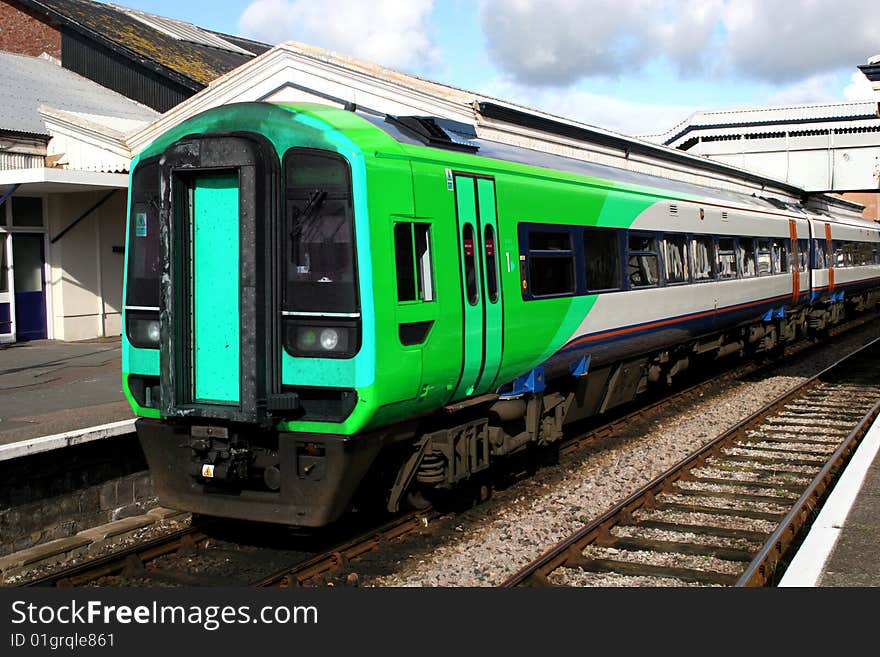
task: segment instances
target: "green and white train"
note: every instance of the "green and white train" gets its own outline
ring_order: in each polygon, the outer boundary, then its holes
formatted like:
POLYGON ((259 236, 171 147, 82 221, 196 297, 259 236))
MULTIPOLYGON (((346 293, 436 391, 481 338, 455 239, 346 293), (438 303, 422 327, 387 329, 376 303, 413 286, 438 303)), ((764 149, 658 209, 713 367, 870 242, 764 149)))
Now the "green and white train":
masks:
POLYGON ((123 378, 160 501, 167 506, 212 515, 315 527, 337 520, 360 494, 382 495, 389 510, 477 475, 500 458, 560 439, 565 425, 629 402, 651 385, 669 382, 699 359, 772 350, 810 330, 817 331, 877 304, 880 274, 878 225, 811 214, 801 206, 714 190, 482 140, 467 125, 424 117, 385 117, 315 105, 248 103, 214 108, 174 128, 141 153, 132 167, 124 307, 123 378))

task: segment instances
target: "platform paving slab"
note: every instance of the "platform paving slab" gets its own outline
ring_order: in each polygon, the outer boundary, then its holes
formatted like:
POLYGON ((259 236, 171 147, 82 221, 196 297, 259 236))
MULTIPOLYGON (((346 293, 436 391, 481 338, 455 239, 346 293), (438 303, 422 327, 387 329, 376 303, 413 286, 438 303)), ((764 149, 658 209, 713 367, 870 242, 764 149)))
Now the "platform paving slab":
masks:
POLYGON ((860 491, 844 523, 837 541, 823 569, 823 573, 818 582, 818 586, 880 586, 880 457, 879 455, 868 469, 860 491))
POLYGON ((11 576, 27 568, 33 568, 38 566, 51 565, 73 558, 82 552, 81 548, 90 545, 91 540, 86 537, 78 535, 55 540, 20 551, 0 558, 0 570, 4 577, 11 576))
POLYGON ((154 524, 186 515, 186 512, 160 507, 155 507, 145 514, 111 522, 106 524, 82 531, 73 536, 56 540, 0 557, 0 579, 7 580, 36 568, 56 565, 72 559, 95 554, 112 543, 118 543, 132 536, 139 530, 154 524))
POLYGON ((119 337, 103 340, 73 343, 48 340, 14 344, 0 349, 0 445, 4 445, 134 418, 122 391, 121 362, 121 343, 119 337))

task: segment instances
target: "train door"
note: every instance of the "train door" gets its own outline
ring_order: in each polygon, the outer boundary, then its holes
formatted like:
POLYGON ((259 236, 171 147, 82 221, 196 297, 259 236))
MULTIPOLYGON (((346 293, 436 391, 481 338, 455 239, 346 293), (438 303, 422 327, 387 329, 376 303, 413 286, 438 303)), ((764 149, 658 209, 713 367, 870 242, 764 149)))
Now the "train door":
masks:
POLYGON ((829 295, 834 292, 835 284, 834 259, 835 255, 833 247, 831 223, 825 223, 826 252, 826 256, 828 268, 828 287, 829 295))
POLYGON ((791 260, 790 265, 792 277, 792 303, 796 305, 798 302, 800 294, 800 258, 798 237, 797 230, 797 224, 795 220, 789 220, 790 234, 790 246, 791 260))
POLYGON ((188 194, 191 242, 190 279, 192 283, 189 312, 192 355, 193 401, 238 404, 240 400, 239 381, 240 376, 239 277, 240 244, 239 231, 239 185, 237 172, 199 174, 191 179, 188 194))
POLYGON ((277 323, 277 267, 271 254, 277 253, 277 212, 279 168, 273 147, 256 136, 187 137, 166 149, 162 171, 164 195, 160 220, 167 227, 161 231, 164 270, 160 311, 162 346, 160 357, 163 413, 169 416, 224 418, 233 421, 257 422, 265 420, 270 397, 280 389, 277 365, 279 350, 277 323))
POLYGON ((455 195, 459 237, 463 316, 463 360, 459 383, 453 395, 453 400, 493 390, 497 384, 496 378, 500 367, 502 351, 502 300, 497 258, 498 246, 494 179, 489 178, 459 174, 454 177, 455 195))
MULTIPOLYGON (((8 235, 4 233, 0 233, 0 343, 12 341, 13 337, 12 306, 12 296, 10 292, 10 281, 8 263, 10 260, 8 252, 11 245, 8 235)), ((0 206, 0 213, 5 209, 1 204, 0 206)), ((2 217, 0 217, 0 224, 2 224, 2 217)))

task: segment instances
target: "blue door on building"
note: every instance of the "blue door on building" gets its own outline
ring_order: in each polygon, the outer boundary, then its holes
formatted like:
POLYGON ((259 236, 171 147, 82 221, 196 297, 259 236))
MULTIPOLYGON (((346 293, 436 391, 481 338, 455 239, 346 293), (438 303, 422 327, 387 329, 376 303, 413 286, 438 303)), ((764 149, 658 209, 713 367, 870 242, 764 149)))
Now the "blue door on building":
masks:
POLYGON ((21 341, 47 339, 47 329, 45 271, 44 235, 40 234, 16 233, 12 234, 16 336, 21 341))
MULTIPOLYGON (((11 312, 11 298, 9 286, 8 261, 7 245, 9 239, 7 234, 0 233, 0 343, 11 341, 13 332, 13 326, 11 312)), ((4 210, 0 205, 0 213, 4 210)), ((2 216, 0 216, 0 222, 2 222, 2 216)))

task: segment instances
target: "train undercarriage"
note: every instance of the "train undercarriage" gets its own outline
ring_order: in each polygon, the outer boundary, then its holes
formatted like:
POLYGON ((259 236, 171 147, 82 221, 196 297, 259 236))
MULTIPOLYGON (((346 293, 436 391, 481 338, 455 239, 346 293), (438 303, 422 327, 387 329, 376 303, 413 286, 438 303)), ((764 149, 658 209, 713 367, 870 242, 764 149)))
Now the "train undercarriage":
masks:
POLYGON ((387 512, 420 505, 437 492, 452 490, 507 458, 533 447, 551 446, 562 438, 565 426, 625 405, 650 389, 671 385, 686 371, 723 358, 775 356, 798 338, 818 335, 842 321, 847 314, 872 310, 880 299, 880 292, 868 291, 839 301, 819 303, 667 348, 598 365, 581 372, 543 380, 543 371, 532 372, 505 394, 490 394, 453 404, 430 416, 355 436, 279 432, 246 425, 211 426, 207 420, 137 421, 137 429, 152 471, 158 496, 167 505, 204 514, 317 528, 335 521, 361 499, 376 499, 375 488, 384 489, 387 512))

